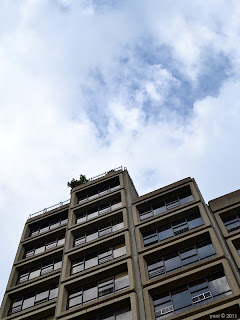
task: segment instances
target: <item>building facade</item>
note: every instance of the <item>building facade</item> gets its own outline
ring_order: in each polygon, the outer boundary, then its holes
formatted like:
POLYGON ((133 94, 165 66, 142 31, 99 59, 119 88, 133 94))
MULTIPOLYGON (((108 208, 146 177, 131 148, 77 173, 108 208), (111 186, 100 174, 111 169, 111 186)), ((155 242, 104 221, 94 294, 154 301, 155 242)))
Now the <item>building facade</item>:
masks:
POLYGON ((30 217, 25 225, 1 307, 0 319, 39 320, 140 320, 183 319, 240 319, 240 190, 210 201, 206 206, 194 178, 187 178, 139 197, 127 169, 116 169, 73 189, 70 201, 30 217))

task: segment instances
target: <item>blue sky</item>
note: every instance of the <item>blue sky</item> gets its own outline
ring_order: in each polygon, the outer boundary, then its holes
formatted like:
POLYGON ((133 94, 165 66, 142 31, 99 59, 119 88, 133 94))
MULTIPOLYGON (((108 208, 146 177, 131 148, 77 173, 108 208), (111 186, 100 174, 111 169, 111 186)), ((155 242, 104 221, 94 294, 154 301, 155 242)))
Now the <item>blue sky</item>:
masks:
POLYGON ((145 193, 188 176, 195 177, 206 201, 240 188, 239 158, 240 88, 240 6, 239 0, 181 0, 156 1, 132 0, 127 1, 99 0, 1 0, 0 5, 0 171, 1 259, 0 288, 0 300, 3 295, 24 224, 29 214, 69 198, 69 190, 65 183, 81 173, 90 177, 120 165, 127 167, 139 193, 145 193))

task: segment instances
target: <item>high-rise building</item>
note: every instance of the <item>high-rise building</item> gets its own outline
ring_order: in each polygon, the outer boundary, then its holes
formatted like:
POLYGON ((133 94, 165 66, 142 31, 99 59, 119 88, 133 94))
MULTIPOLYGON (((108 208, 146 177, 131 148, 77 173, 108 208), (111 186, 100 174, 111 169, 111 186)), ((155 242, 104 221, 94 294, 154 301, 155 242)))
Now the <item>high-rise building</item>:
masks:
POLYGON ((126 168, 112 170, 73 189, 70 200, 30 216, 25 225, 1 307, 0 319, 37 320, 141 320, 184 319, 240 319, 240 190, 213 200, 206 205, 194 179, 187 178, 139 197, 126 168))

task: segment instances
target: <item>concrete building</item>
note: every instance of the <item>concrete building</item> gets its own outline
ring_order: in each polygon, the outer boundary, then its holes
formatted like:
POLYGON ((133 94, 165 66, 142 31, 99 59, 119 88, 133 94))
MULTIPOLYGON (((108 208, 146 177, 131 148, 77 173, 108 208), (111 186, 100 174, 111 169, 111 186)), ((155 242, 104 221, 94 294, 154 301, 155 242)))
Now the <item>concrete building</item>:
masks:
POLYGON ((25 225, 1 307, 0 319, 39 320, 134 320, 189 319, 240 319, 240 190, 210 201, 206 206, 194 178, 187 178, 139 197, 126 169, 119 168, 104 174, 72 190, 70 201, 30 216, 25 225))

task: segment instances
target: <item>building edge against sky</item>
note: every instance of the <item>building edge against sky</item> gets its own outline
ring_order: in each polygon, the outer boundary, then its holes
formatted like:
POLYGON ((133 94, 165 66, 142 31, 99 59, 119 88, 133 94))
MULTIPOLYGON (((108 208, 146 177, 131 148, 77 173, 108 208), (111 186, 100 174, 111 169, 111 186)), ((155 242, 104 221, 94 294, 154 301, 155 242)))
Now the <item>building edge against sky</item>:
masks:
POLYGON ((72 190, 70 201, 31 216, 25 225, 1 306, 0 319, 38 320, 69 319, 94 320, 112 320, 209 319, 220 318, 224 314, 225 318, 240 319, 240 190, 212 200, 206 205, 194 179, 187 178, 141 196, 137 192, 126 168, 120 168, 110 171, 72 190))

